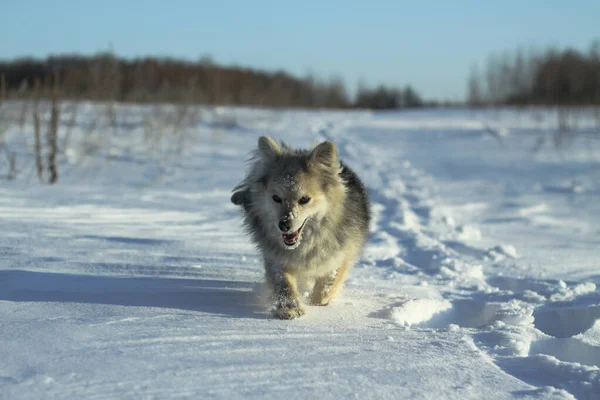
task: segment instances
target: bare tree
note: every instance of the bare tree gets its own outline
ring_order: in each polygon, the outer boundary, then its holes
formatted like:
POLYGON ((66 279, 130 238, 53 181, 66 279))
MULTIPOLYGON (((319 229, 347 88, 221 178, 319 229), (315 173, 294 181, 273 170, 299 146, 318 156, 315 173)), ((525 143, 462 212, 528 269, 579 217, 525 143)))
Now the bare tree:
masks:
POLYGON ((56 73, 53 85, 51 99, 51 111, 48 135, 48 159, 49 183, 52 184, 56 183, 58 176, 58 170, 56 162, 56 158, 58 150, 58 125, 60 116, 59 95, 59 90, 58 73, 56 73))
POLYGON ((33 109, 34 135, 34 146, 36 162, 36 168, 38 177, 41 183, 44 180, 43 175, 43 163, 41 141, 40 125, 39 106, 40 86, 41 86, 39 78, 35 80, 33 100, 34 104, 33 109))
POLYGON ((468 83, 468 95, 467 100, 469 105, 476 107, 483 105, 484 101, 482 89, 482 85, 481 78, 478 67, 475 63, 471 69, 469 76, 468 83))

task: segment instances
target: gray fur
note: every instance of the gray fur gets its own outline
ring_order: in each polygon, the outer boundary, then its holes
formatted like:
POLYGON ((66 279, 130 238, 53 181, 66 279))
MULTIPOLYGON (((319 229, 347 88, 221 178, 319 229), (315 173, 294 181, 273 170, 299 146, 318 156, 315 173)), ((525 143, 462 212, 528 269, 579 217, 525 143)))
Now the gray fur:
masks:
MULTIPOLYGON (((247 176, 234 190, 231 201, 243 207, 245 228, 264 258, 267 279, 275 293, 275 315, 281 318, 296 318, 304 313, 297 294, 296 279, 319 282, 323 288, 334 288, 342 282, 346 269, 357 260, 366 244, 371 216, 368 195, 358 176, 347 166, 338 160, 335 144, 325 141, 311 150, 293 149, 284 144, 279 145, 271 138, 261 137, 251 160, 247 176), (277 227, 278 220, 287 222, 293 227, 290 231, 300 232, 296 243, 291 247, 284 245, 281 231, 277 227), (298 200, 308 189, 314 197, 309 205, 299 205, 298 200), (272 199, 273 193, 279 194, 277 203, 272 199)), ((320 304, 325 306, 336 293, 327 294, 313 294, 320 304)))

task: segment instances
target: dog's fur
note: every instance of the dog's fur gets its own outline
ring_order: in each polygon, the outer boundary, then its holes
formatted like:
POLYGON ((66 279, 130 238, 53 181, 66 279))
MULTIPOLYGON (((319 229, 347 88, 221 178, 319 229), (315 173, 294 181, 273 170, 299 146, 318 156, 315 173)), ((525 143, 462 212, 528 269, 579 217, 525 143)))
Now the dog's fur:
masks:
POLYGON ((274 298, 274 316, 283 319, 293 319, 305 314, 298 288, 299 284, 313 284, 309 304, 325 306, 335 297, 344 280, 349 269, 357 260, 366 244, 370 220, 370 208, 367 192, 356 174, 339 160, 335 145, 327 140, 310 150, 295 150, 264 136, 259 139, 247 176, 234 190, 231 201, 244 208, 244 225, 263 256, 267 281, 273 290, 274 298))

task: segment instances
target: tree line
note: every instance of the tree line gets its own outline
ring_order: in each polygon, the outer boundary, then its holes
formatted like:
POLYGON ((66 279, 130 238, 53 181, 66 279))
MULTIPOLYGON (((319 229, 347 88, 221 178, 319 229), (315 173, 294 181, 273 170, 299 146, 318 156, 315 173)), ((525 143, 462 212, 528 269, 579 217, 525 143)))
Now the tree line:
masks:
POLYGON ((495 54, 489 57, 482 72, 476 65, 472 67, 467 86, 468 104, 475 106, 494 104, 523 105, 600 105, 600 41, 594 41, 586 52, 570 48, 562 49, 549 49, 542 51, 519 49, 511 53, 495 54))
POLYGON ((50 88, 59 87, 61 98, 120 101, 129 102, 164 102, 218 105, 238 105, 280 107, 325 108, 351 108, 392 109, 423 106, 426 104, 411 86, 401 90, 382 86, 375 89, 360 87, 354 100, 350 97, 342 79, 334 77, 328 80, 318 79, 312 76, 299 78, 283 71, 271 72, 232 66, 220 66, 206 57, 196 62, 167 58, 150 57, 134 59, 119 58, 110 52, 89 56, 71 55, 51 56, 45 59, 24 58, 0 62, 0 72, 10 93, 25 94, 32 92, 35 87, 50 88))
POLYGON ((414 108, 420 108, 426 106, 436 106, 433 102, 426 103, 416 91, 409 85, 403 89, 389 88, 382 85, 374 89, 367 88, 361 85, 358 90, 355 102, 355 106, 359 108, 366 108, 380 110, 391 109, 414 108))

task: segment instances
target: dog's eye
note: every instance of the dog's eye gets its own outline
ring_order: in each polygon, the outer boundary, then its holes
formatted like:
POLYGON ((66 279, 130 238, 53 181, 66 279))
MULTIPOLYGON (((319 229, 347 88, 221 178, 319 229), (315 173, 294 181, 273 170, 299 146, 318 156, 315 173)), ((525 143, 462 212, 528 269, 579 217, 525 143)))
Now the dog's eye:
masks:
POLYGON ((311 199, 307 196, 304 196, 298 200, 299 204, 303 205, 308 203, 310 200, 311 199))
POLYGON ((272 198, 274 202, 279 203, 283 202, 282 201, 281 198, 280 198, 276 195, 275 194, 272 198))

